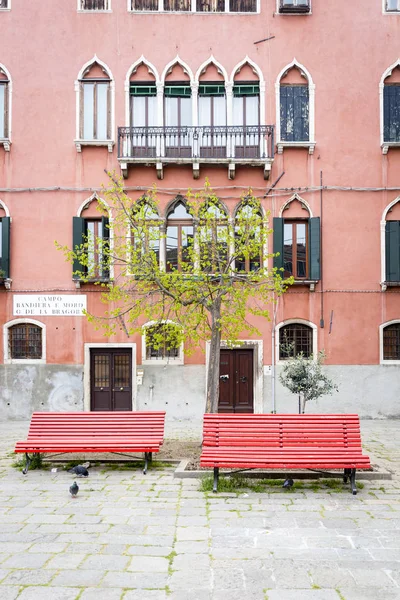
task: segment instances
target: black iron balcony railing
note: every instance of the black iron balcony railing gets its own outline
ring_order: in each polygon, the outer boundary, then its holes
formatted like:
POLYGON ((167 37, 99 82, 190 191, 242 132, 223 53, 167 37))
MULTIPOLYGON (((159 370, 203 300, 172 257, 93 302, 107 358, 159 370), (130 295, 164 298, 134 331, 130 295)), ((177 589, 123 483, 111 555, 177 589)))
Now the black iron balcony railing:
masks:
POLYGON ((161 2, 158 0, 130 0, 130 11, 153 11, 176 12, 192 12, 192 10, 196 12, 242 12, 244 13, 257 11, 257 0, 230 0, 226 5, 225 0, 197 0, 193 6, 192 0, 161 0, 161 2))
POLYGON ((172 159, 167 162, 173 162, 173 158, 189 162, 208 158, 207 162, 224 162, 229 160, 244 161, 272 159, 274 155, 274 126, 270 125, 258 126, 191 126, 173 127, 169 126, 161 127, 118 127, 118 158, 133 162, 137 159, 172 159))
POLYGON ((279 13, 296 13, 300 14, 305 13, 309 13, 311 9, 310 0, 280 0, 280 6, 279 13))

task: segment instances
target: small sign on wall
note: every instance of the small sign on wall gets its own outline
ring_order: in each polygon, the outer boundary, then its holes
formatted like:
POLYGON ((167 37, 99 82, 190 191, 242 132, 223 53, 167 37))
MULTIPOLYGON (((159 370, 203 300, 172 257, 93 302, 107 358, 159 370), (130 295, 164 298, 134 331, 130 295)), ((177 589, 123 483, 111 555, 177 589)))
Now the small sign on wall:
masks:
POLYGON ((83 312, 87 306, 87 299, 86 295, 14 295, 13 300, 13 315, 18 317, 23 316, 83 316, 83 312))

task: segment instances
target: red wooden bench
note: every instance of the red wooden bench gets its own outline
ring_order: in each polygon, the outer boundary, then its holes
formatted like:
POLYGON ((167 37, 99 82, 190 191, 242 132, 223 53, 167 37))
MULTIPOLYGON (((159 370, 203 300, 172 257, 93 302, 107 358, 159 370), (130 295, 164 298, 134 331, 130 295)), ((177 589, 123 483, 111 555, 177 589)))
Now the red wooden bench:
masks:
POLYGON ((344 469, 344 484, 349 478, 353 495, 357 493, 355 481, 356 469, 371 469, 369 457, 362 454, 359 417, 353 414, 324 415, 318 414, 204 414, 203 446, 200 461, 201 467, 214 467, 214 482, 213 491, 217 493, 219 468, 258 469, 344 469))
POLYGON ((145 460, 144 474, 147 472, 148 462, 152 460, 152 452, 158 452, 163 442, 165 415, 165 411, 133 412, 97 412, 37 412, 33 413, 26 441, 16 442, 15 453, 26 453, 26 465, 22 473, 27 474, 31 460, 29 453, 37 454, 44 453, 118 453, 143 452, 145 460))

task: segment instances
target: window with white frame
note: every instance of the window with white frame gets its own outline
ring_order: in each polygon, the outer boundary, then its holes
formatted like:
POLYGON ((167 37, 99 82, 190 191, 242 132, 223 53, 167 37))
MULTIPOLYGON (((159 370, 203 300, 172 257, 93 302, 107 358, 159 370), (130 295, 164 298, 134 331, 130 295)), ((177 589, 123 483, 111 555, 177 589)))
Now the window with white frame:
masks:
POLYGON ((400 362, 400 321, 396 322, 392 322, 389 324, 381 326, 381 350, 382 362, 390 361, 393 362, 393 361, 400 362))
POLYGON ((135 265, 144 253, 155 259, 156 264, 160 264, 160 253, 161 233, 160 228, 162 223, 155 207, 144 198, 137 201, 132 208, 130 219, 130 238, 132 251, 138 254, 134 258, 135 265))
POLYGON ((20 361, 45 362, 46 356, 45 325, 37 321, 30 319, 19 319, 5 324, 4 329, 4 359, 5 363, 19 362, 20 361))
POLYGON ((294 60, 280 72, 276 81, 276 95, 277 143, 278 153, 282 153, 285 147, 308 147, 310 155, 314 152, 315 144, 315 87, 311 75, 303 65, 294 60))
POLYGON ((385 4, 385 11, 388 12, 397 13, 395 12, 400 12, 400 0, 384 0, 385 4))
POLYGON ((106 11, 111 10, 111 0, 78 0, 78 10, 85 11, 106 11))
POLYGON ((314 331, 312 327, 303 323, 297 322, 290 322, 279 327, 278 342, 278 356, 280 361, 302 354, 306 358, 308 358, 315 354, 315 338, 314 331))
POLYGON ((152 322, 145 325, 143 329, 142 344, 142 363, 163 364, 167 363, 183 364, 183 345, 181 328, 176 324, 170 321, 162 321, 160 322, 152 322))
POLYGON ((111 75, 105 65, 99 62, 95 58, 92 62, 88 63, 81 71, 76 82, 77 104, 77 139, 75 140, 78 151, 81 151, 80 145, 108 145, 110 153, 112 150, 112 123, 113 101, 112 91, 113 87, 113 83, 111 75))
POLYGON ((0 0, 0 10, 8 9, 10 8, 11 0, 0 0))

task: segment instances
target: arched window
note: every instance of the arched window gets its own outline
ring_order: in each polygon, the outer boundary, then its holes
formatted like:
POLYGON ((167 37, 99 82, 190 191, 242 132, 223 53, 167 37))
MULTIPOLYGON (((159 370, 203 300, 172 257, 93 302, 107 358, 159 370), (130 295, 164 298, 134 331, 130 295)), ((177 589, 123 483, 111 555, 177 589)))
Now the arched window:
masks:
POLYGON ((170 321, 162 321, 160 322, 152 322, 148 323, 143 327, 142 346, 142 363, 161 364, 170 363, 179 364, 183 364, 183 346, 180 326, 170 321))
POLYGON ((278 269, 283 279, 293 276, 296 281, 308 283, 313 286, 321 278, 320 255, 320 217, 312 217, 309 205, 299 195, 295 193, 282 207, 280 213, 282 217, 273 217, 273 239, 274 267, 278 269))
POLYGON ((215 273, 220 273, 226 270, 229 246, 228 220, 225 212, 219 204, 214 202, 205 205, 200 212, 199 216, 198 235, 197 237, 199 246, 200 256, 200 264, 201 268, 204 272, 215 273))
POLYGON ((129 82, 129 124, 132 129, 133 127, 131 144, 133 157, 155 157, 157 150, 157 137, 154 129, 158 124, 158 104, 156 80, 156 76, 151 66, 147 63, 142 62, 132 67, 129 82))
POLYGON ((279 329, 279 360, 284 360, 288 358, 294 357, 301 353, 304 357, 308 358, 315 353, 313 346, 313 330, 310 326, 296 322, 294 322, 289 324, 281 326, 279 329))
POLYGON ((380 338, 380 360, 381 364, 400 364, 400 320, 393 320, 379 326, 380 338))
POLYGON ((259 131, 260 119, 260 86, 258 80, 243 80, 235 79, 233 87, 233 125, 241 129, 240 134, 235 137, 235 157, 240 158, 255 158, 260 156, 260 135, 259 131))
POLYGON ((223 81, 209 82, 199 83, 198 94, 198 123, 200 127, 200 134, 201 138, 199 143, 200 149, 200 156, 206 158, 226 158, 226 134, 227 112, 225 86, 223 81))
POLYGON ((385 288, 389 286, 400 286, 400 198, 397 198, 388 205, 384 211, 381 223, 381 236, 382 284, 385 288))
POLYGON ((0 285, 4 284, 9 287, 10 281, 10 245, 11 219, 8 210, 4 204, 0 200, 0 285))
POLYGON ((79 152, 81 145, 107 145, 109 150, 112 151, 112 121, 113 109, 112 86, 113 80, 110 72, 104 64, 95 57, 92 61, 83 68, 79 74, 76 88, 78 96, 77 135, 76 145, 79 152))
POLYGON ((45 333, 46 329, 45 325, 37 321, 30 319, 18 319, 4 324, 4 362, 9 363, 21 361, 46 362, 46 338, 45 333))
POLYGON ((309 153, 313 153, 315 145, 314 133, 315 93, 315 87, 310 74, 304 66, 294 60, 283 69, 278 76, 276 83, 277 121, 277 145, 279 154, 283 152, 284 147, 309 147, 309 153))
POLYGON ((145 199, 141 199, 135 203, 132 210, 130 223, 131 235, 131 246, 139 255, 144 253, 148 254, 153 252, 157 264, 159 265, 160 259, 160 230, 161 222, 159 216, 155 207, 145 199))
POLYGON ((41 327, 27 323, 20 323, 9 328, 9 354, 12 359, 42 359, 42 331, 41 327))
POLYGON ((77 258, 73 263, 73 279, 80 281, 108 281, 110 277, 110 225, 108 208, 104 201, 97 196, 97 194, 93 194, 90 198, 85 201, 78 211, 78 216, 74 217, 72 225, 73 231, 73 250, 83 257, 82 261, 77 258))
POLYGON ((383 329, 383 360, 400 360, 400 322, 388 326, 383 329))
POLYGON ((173 209, 168 215, 167 219, 166 240, 166 267, 167 271, 178 270, 186 270, 191 262, 193 251, 194 230, 193 219, 183 201, 178 201, 175 205, 173 209))
POLYGON ((238 241, 238 244, 243 247, 243 243, 249 245, 255 240, 258 251, 252 254, 246 254, 246 256, 237 256, 237 250, 235 254, 235 270, 239 272, 245 272, 256 271, 263 267, 263 236, 261 230, 263 226, 263 219, 261 209, 253 204, 249 204, 245 202, 239 208, 236 214, 235 221, 235 237, 238 241))
POLYGON ((174 64, 167 66, 164 72, 164 112, 165 138, 165 156, 173 158, 188 158, 192 156, 192 97, 191 78, 188 70, 184 64, 177 60, 174 64))
POLYGON ((400 106, 400 65, 398 65, 384 81, 384 142, 395 143, 400 143, 400 120, 399 116, 400 106))
POLYGON ((387 154, 390 147, 395 147, 400 145, 400 120, 399 116, 400 112, 400 58, 395 63, 390 66, 382 75, 379 87, 380 97, 380 111, 381 145, 383 154, 387 154))

